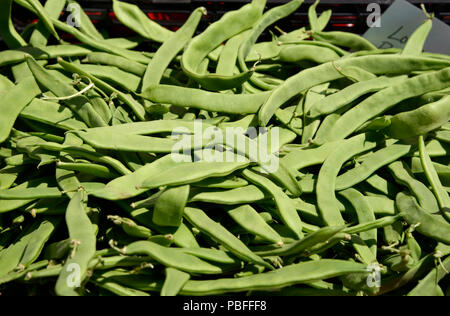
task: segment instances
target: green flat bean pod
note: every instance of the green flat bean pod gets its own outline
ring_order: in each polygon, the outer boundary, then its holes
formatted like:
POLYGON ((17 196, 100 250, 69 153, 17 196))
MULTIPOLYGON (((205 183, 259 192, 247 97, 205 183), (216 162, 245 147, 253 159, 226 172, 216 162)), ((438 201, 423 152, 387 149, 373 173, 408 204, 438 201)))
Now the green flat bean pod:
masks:
POLYGON ((225 279, 210 281, 188 281, 181 291, 181 295, 210 295, 237 292, 242 292, 250 290, 260 290, 286 287, 290 285, 297 284, 307 283, 311 281, 327 279, 342 275, 359 272, 363 273, 365 271, 365 265, 355 263, 336 260, 321 260, 323 261, 301 263, 288 266, 276 271, 235 279, 225 279))

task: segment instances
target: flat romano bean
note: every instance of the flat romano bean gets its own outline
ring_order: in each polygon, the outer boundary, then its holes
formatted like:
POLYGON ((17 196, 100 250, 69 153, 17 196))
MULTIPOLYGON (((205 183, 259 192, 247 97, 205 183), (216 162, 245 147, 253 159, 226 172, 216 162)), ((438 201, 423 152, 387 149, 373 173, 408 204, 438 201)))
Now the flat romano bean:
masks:
POLYGON ((271 60, 277 57, 280 53, 281 47, 276 41, 273 40, 269 42, 263 42, 255 43, 248 54, 248 55, 245 59, 246 63, 251 63, 251 62, 255 63, 259 61, 271 60))
POLYGON ((253 73, 252 71, 245 71, 235 76, 221 76, 216 74, 212 75, 202 73, 198 67, 211 51, 215 49, 225 41, 242 32, 253 27, 262 15, 266 1, 264 0, 253 0, 253 2, 244 6, 239 10, 228 12, 218 21, 210 25, 204 32, 193 39, 186 48, 183 54, 181 64, 184 72, 192 79, 201 84, 203 88, 216 91, 232 89, 241 85, 249 79, 253 73))
POLYGON ((450 143, 450 131, 448 130, 444 130, 440 131, 437 131, 435 134, 436 139, 439 141, 445 142, 446 143, 450 143))
POLYGON ((323 145, 316 148, 302 148, 293 150, 280 160, 280 163, 291 168, 296 170, 300 170, 304 168, 322 164, 338 145, 335 141, 334 143, 327 143, 323 145))
POLYGON ((424 170, 429 183, 430 183, 439 205, 446 219, 450 219, 450 214, 447 214, 450 209, 450 199, 449 195, 444 188, 434 167, 432 163, 431 159, 426 151, 424 137, 420 135, 419 140, 419 144, 420 158, 422 166, 424 170))
POLYGON ((126 123, 111 127, 93 128, 87 130, 86 132, 95 134, 120 133, 130 135, 147 135, 169 133, 182 133, 186 134, 203 133, 205 129, 214 128, 214 125, 203 122, 200 125, 199 122, 183 120, 153 120, 155 121, 140 122, 126 123), (195 130, 199 127, 199 131, 195 130))
POLYGON ((337 46, 345 47, 355 51, 361 51, 374 50, 378 49, 374 45, 364 38, 356 34, 345 32, 336 31, 332 32, 325 32, 313 31, 312 35, 314 39, 326 42, 328 42, 337 46))
POLYGON ((55 218, 53 217, 43 221, 39 227, 34 232, 28 243, 20 260, 19 266, 22 268, 27 268, 37 260, 41 254, 45 245, 52 235, 56 229, 59 224, 60 220, 59 218, 55 218))
POLYGON ((224 227, 210 218, 200 209, 186 208, 184 213, 185 218, 193 225, 199 229, 199 230, 215 240, 216 240, 237 257, 247 262, 258 264, 270 269, 273 269, 273 267, 251 251, 245 244, 231 233, 224 227))
POLYGON ((191 255, 182 253, 176 250, 176 249, 164 247, 149 241, 138 241, 127 246, 121 250, 122 253, 128 255, 133 255, 144 254, 150 256, 163 265, 194 274, 218 274, 222 273, 222 269, 191 255))
POLYGON ((46 198, 56 198, 61 197, 61 192, 57 188, 45 187, 40 188, 31 188, 17 189, 17 188, 9 190, 0 190, 0 199, 9 200, 32 200, 46 198))
POLYGON ((217 112, 233 114, 252 114, 257 113, 262 104, 269 97, 270 93, 262 93, 254 95, 234 95, 209 92, 196 89, 172 86, 160 85, 159 86, 150 87, 150 88, 143 92, 142 97, 154 102, 204 110, 212 112, 217 112))
POLYGON ((78 191, 72 198, 68 206, 66 214, 66 224, 67 224, 71 241, 71 251, 65 264, 59 275, 58 279, 55 286, 55 290, 58 295, 65 296, 76 296, 80 294, 77 291, 81 284, 75 284, 71 285, 71 282, 68 282, 73 271, 73 264, 78 265, 80 276, 80 281, 84 280, 87 276, 87 272, 90 260, 94 257, 96 249, 96 238, 93 225, 86 213, 86 210, 83 202, 85 193, 82 191, 78 191))
MULTIPOLYGON (((444 157, 449 155, 450 151, 450 145, 445 143, 441 143, 441 142, 435 139, 432 139, 426 143, 426 150, 430 157, 444 157)), ((411 155, 415 157, 420 157, 420 154, 418 150, 411 155)))
MULTIPOLYGON (((434 162, 432 162, 433 167, 436 171, 440 180, 441 181, 443 185, 448 186, 450 185, 450 166, 441 164, 434 162)), ((418 157, 413 157, 411 163, 411 169, 414 174, 418 174, 422 175, 425 172, 421 162, 421 159, 418 157)))
POLYGON ((179 187, 169 188, 162 193, 158 198, 155 204, 153 216, 153 222, 160 226, 172 226, 177 227, 182 224, 183 217, 183 213, 187 203, 189 195, 190 189, 189 185, 179 187))
POLYGON ((447 96, 436 102, 431 103, 412 111, 400 113, 389 119, 390 123, 389 127, 385 131, 389 137, 399 139, 408 139, 422 135, 424 135, 439 128, 450 120, 450 96, 447 96))
POLYGON ((88 77, 97 87, 111 94, 115 93, 122 102, 128 105, 140 121, 146 121, 145 116, 145 109, 141 104, 134 100, 132 96, 124 93, 116 89, 105 82, 95 77, 84 71, 72 63, 66 62, 60 58, 58 58, 58 63, 63 66, 63 68, 71 72, 76 73, 82 76, 88 77))
POLYGON ((341 56, 336 53, 335 51, 325 47, 316 46, 308 45, 300 45, 291 45, 283 47, 280 52, 279 60, 283 62, 294 63, 300 63, 304 61, 310 61, 319 64, 321 64, 333 61, 339 59, 341 56))
POLYGON ((364 198, 372 208, 374 213, 377 215, 388 216, 392 216, 396 214, 395 203, 396 202, 386 197, 378 196, 365 196, 364 198))
POLYGON ((260 189, 256 186, 252 185, 242 187, 238 188, 224 191, 208 191, 199 193, 194 195, 190 200, 190 202, 205 202, 217 204, 231 205, 235 205, 258 202, 268 198, 267 197, 266 194, 260 189))
POLYGON ((433 17, 427 14, 428 15, 427 19, 411 36, 405 46, 402 52, 402 55, 420 55, 424 49, 425 43, 431 30, 433 26, 433 17))
MULTIPOLYGON (((49 33, 53 36, 59 41, 61 39, 56 31, 54 26, 51 20, 51 18, 47 11, 38 0, 25 0, 30 6, 34 8, 35 12, 38 16, 39 17, 42 24, 47 29, 49 33)), ((58 18, 61 11, 56 14, 52 14, 53 19, 54 18, 58 18)))
MULTIPOLYGON (((24 182, 8 190, 8 192, 14 194, 14 191, 22 191, 28 188, 44 188, 42 189, 48 188, 50 180, 49 178, 40 178, 30 181, 24 182)), ((0 202, 0 214, 16 210, 34 201, 34 199, 25 199, 5 200, 1 199, 0 202)))
POLYGON ((187 248, 198 248, 200 247, 191 231, 185 224, 181 224, 178 228, 170 228, 157 226, 153 221, 153 212, 145 208, 134 208, 130 206, 127 202, 118 202, 118 205, 122 208, 133 217, 136 222, 162 234, 170 234, 173 238, 174 244, 180 247, 187 248))
POLYGON ((229 209, 228 213, 233 219, 234 221, 242 227, 248 232, 279 246, 283 245, 282 237, 266 223, 256 210, 249 205, 244 205, 230 210, 229 209))
POLYGON ((7 166, 0 170, 0 190, 5 190, 10 188, 15 182, 21 172, 25 170, 23 167, 19 166, 7 166))
POLYGON ((336 190, 339 191, 350 188, 364 181, 381 168, 394 162, 407 155, 411 151, 412 145, 397 143, 381 149, 365 158, 362 164, 361 164, 339 176, 336 181, 336 190))
POLYGON ((320 100, 326 97, 326 92, 331 84, 327 83, 312 88, 308 90, 298 107, 302 107, 303 119, 303 128, 302 143, 305 144, 310 143, 314 137, 321 123, 321 121, 317 119, 311 119, 305 116, 306 113, 308 113, 311 106, 320 100))
POLYGON ((450 224, 443 220, 440 216, 432 215, 427 211, 420 207, 415 198, 405 193, 399 193, 396 200, 396 204, 400 212, 402 212, 402 217, 411 225, 417 225, 416 231, 425 236, 446 244, 450 244, 450 224))
POLYGON ((35 81, 31 76, 22 81, 16 86, 12 89, 4 96, 0 108, 1 113, 2 111, 2 123, 0 126, 0 143, 2 143, 7 139, 16 120, 23 108, 24 108, 41 92, 35 81), (14 106, 10 105, 14 103, 14 106))
MULTIPOLYGON (((272 93, 259 112, 259 120, 262 126, 266 126, 278 108, 298 94, 320 84, 338 79, 344 77, 336 68, 344 68, 349 66, 358 67, 374 74, 387 74, 398 75, 407 74, 417 70, 438 70, 450 66, 450 62, 441 61, 429 58, 401 56, 377 55, 370 56, 354 57, 342 59, 333 63, 328 63, 305 70, 290 78, 272 93)), ((435 88, 439 91, 439 83, 435 88)), ((400 93, 401 96, 405 96, 405 93, 400 93)), ((444 72, 442 80, 445 80, 444 72)), ((420 90, 424 89, 422 85, 420 90)), ((425 84, 422 81, 421 85, 425 84)))
MULTIPOLYGON (((68 0, 69 9, 73 13, 77 12, 80 15, 78 16, 79 22, 79 27, 80 32, 84 33, 92 38, 100 40, 104 40, 103 36, 102 35, 96 28, 89 17, 90 16, 86 13, 84 11, 81 7, 76 1, 72 0, 68 0)), ((112 44, 114 43, 109 42, 112 44)))
POLYGON ((128 3, 115 0, 113 2, 113 10, 119 20, 119 21, 145 38, 158 42, 163 43, 173 35, 171 31, 161 26, 148 18, 146 14, 140 10, 138 6, 128 3))
POLYGON ((312 281, 328 279, 352 273, 364 273, 366 270, 366 266, 362 264, 352 262, 337 260, 325 260, 313 261, 290 265, 275 271, 240 278, 205 281, 188 281, 181 291, 180 295, 212 295, 223 294, 233 292, 242 292, 252 290, 260 290, 286 287, 291 285, 308 283, 312 281))
POLYGON ((170 63, 190 40, 194 34, 203 15, 207 14, 205 7, 201 7, 193 11, 189 18, 181 28, 168 39, 163 44, 158 50, 148 65, 142 80, 142 91, 143 91, 152 86, 159 84, 163 76, 164 72, 170 63))
POLYGON ((141 63, 129 60, 123 57, 107 53, 101 52, 94 52, 87 54, 86 61, 92 64, 97 64, 113 66, 133 74, 139 76, 143 76, 146 69, 145 65, 141 64, 141 63))
MULTIPOLYGON (((376 220, 374 212, 372 207, 361 193, 355 189, 348 189, 340 193, 340 194, 350 202, 355 210, 360 224, 368 223, 372 222, 376 220)), ((370 264, 377 261, 377 229, 372 230, 360 233, 359 236, 365 245, 362 245, 354 242, 353 245, 363 260, 366 264, 370 264)))
POLYGON ((287 41, 283 41, 279 42, 279 45, 283 46, 288 45, 306 45, 315 47, 326 48, 332 50, 340 56, 348 56, 349 54, 348 52, 332 44, 325 42, 317 41, 313 41, 298 39, 299 40, 287 41))
MULTIPOLYGON (((77 94, 79 92, 72 87, 58 80, 51 75, 30 56, 27 56, 27 62, 29 67, 38 82, 48 89, 58 97, 63 98, 77 94)), ((63 102, 73 111, 82 118, 85 123, 90 127, 107 126, 106 122, 95 112, 88 100, 85 96, 80 95, 63 102)))
POLYGON ((402 214, 398 214, 400 215, 392 216, 387 216, 372 222, 361 224, 351 227, 345 229, 344 232, 348 234, 358 234, 364 232, 370 231, 370 230, 383 228, 394 224, 400 220, 402 219, 402 214))
POLYGON ((297 238, 301 239, 303 238, 302 227, 302 222, 297 212, 294 204, 292 200, 285 194, 281 188, 276 185, 271 181, 260 174, 254 172, 248 169, 243 171, 243 176, 251 182, 260 187, 265 191, 272 196, 275 201, 278 210, 278 214, 286 226, 294 233, 297 238))
POLYGON ((106 199, 117 200, 125 199, 140 195, 152 188, 156 188, 168 185, 174 186, 197 182, 207 178, 227 175, 232 173, 238 169, 244 168, 248 165, 248 161, 232 163, 224 163, 220 164, 216 163, 200 162, 190 162, 191 158, 187 156, 178 156, 181 160, 175 162, 172 155, 168 155, 150 164, 149 164, 129 175, 114 180, 107 185, 104 189, 91 192, 95 196, 106 199), (187 175, 184 170, 191 170, 187 175))
POLYGON ((373 149, 377 146, 377 138, 369 134, 362 134, 345 141, 328 156, 321 168, 317 182, 316 194, 319 211, 325 223, 332 226, 337 226, 344 225, 344 221, 338 207, 335 194, 337 177, 344 163, 356 155, 373 149))
POLYGON ((56 103, 43 100, 39 99, 35 99, 25 107, 22 111, 19 116, 27 119, 36 121, 54 126, 66 130, 73 130, 86 129, 88 128, 86 124, 76 118, 73 113, 70 109, 56 103))
POLYGON ((0 3, 0 34, 3 40, 10 49, 14 49, 28 45, 25 41, 17 32, 14 27, 11 17, 11 9, 13 0, 5 0, 0 3))
MULTIPOLYGON (((266 29, 277 21, 286 17, 294 12, 300 7, 304 0, 292 0, 285 4, 277 7, 273 8, 262 15, 262 17, 257 21, 239 49, 238 58, 239 65, 244 74, 252 74, 252 71, 249 71, 246 63, 246 59, 257 40, 266 29)), ((256 86, 261 88, 265 90, 272 90, 271 86, 258 79, 254 76, 250 76, 248 79, 256 86)), ((265 5, 265 1, 261 1, 263 5, 265 5)))
POLYGON ((95 77, 110 83, 112 85, 125 90, 131 92, 137 91, 139 86, 141 82, 141 78, 135 75, 123 70, 113 66, 98 65, 86 64, 80 64, 76 66, 83 71, 95 77))
POLYGON ((389 165, 388 168, 393 175, 396 181, 405 186, 411 191, 418 200, 420 205, 426 210, 432 213, 439 213, 440 209, 435 197, 431 191, 429 190, 427 186, 413 177, 411 172, 405 163, 402 163, 400 160, 389 165))
POLYGON ((328 140, 336 140, 344 138, 352 133, 367 121, 385 112, 400 102, 407 99, 432 91, 440 90, 446 87, 450 76, 450 68, 446 68, 436 72, 427 73, 401 82, 379 92, 368 98, 346 113, 336 122, 335 126, 327 137, 328 140))
POLYGON ((161 296, 176 296, 190 278, 190 274, 168 267, 170 268, 166 268, 165 272, 166 274, 166 278, 163 287, 161 291, 161 296))
POLYGON ((108 291, 118 296, 129 297, 146 297, 151 295, 148 293, 134 289, 123 286, 117 283, 100 278, 94 278, 94 280, 91 279, 90 281, 99 287, 108 291))
POLYGON ((219 57, 217 65, 216 72, 218 75, 227 76, 231 76, 234 74, 235 66, 237 61, 239 49, 246 37, 249 31, 245 31, 236 35, 228 40, 223 49, 219 57))
MULTIPOLYGON (((99 130, 95 132, 88 132, 80 131, 74 132, 87 143, 97 149, 112 150, 117 150, 127 152, 163 153, 171 153, 179 141, 174 139, 135 135, 117 133, 114 138, 111 138, 111 132, 108 130, 99 130)), ((188 149, 193 147, 189 146, 188 148, 184 147, 183 149, 188 149)))
POLYGON ((286 245, 281 248, 273 250, 257 252, 256 253, 262 256, 299 256, 308 251, 308 249, 318 244, 326 242, 337 234, 341 232, 344 228, 343 226, 339 227, 338 226, 334 227, 325 227, 318 230, 308 235, 303 239, 299 241, 286 245))
POLYGON ((195 187, 214 189, 236 189, 244 187, 248 185, 247 181, 241 178, 235 177, 231 177, 233 178, 217 179, 207 179, 193 184, 192 186, 195 187))
POLYGON ((74 163, 62 162, 57 163, 58 168, 65 170, 78 172, 94 176, 103 179, 113 179, 117 177, 117 174, 109 168, 105 166, 97 164, 87 163, 82 163, 78 162, 74 163))
POLYGON ((109 215, 108 219, 112 220, 116 225, 120 226, 125 233, 130 236, 133 237, 141 239, 148 239, 152 237, 152 233, 150 229, 146 227, 137 225, 135 222, 127 218, 123 218, 118 216, 109 215))
POLYGON ((408 293, 408 296, 444 296, 444 294, 439 286, 439 282, 444 279, 447 275, 450 268, 450 258, 446 258, 442 263, 443 264, 438 266, 434 269, 423 279, 419 283, 413 290, 408 293))
POLYGON ((219 264, 230 265, 236 265, 240 263, 240 260, 233 256, 228 252, 211 248, 203 248, 197 247, 199 248, 177 248, 178 251, 192 255, 207 261, 214 262, 219 264))
POLYGON ((323 13, 320 19, 319 19, 317 15, 316 8, 320 1, 318 0, 312 4, 309 8, 308 12, 308 16, 310 24, 311 31, 315 32, 319 32, 323 30, 325 28, 328 23, 331 16, 331 10, 328 10, 323 13))
POLYGON ((319 101, 311 107, 307 115, 313 118, 323 115, 333 113, 342 108, 366 94, 379 91, 404 80, 408 77, 404 76, 395 77, 391 78, 382 76, 374 79, 355 83, 336 93, 326 97, 326 98, 319 101))

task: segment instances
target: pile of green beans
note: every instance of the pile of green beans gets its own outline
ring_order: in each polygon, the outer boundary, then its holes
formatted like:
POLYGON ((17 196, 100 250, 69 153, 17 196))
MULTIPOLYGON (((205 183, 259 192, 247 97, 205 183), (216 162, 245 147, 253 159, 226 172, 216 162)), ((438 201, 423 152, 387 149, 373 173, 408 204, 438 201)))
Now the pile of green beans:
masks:
POLYGON ((114 13, 121 23, 137 33, 135 39, 107 38, 107 32, 97 30, 82 10, 79 28, 59 20, 62 9, 76 1, 56 0, 0 0, 0 35, 9 49, 0 52, 0 290, 1 295, 126 296, 219 295, 237 293, 252 295, 449 295, 450 245, 450 56, 422 52, 432 25, 431 15, 425 12, 425 23, 411 36, 404 50, 382 50, 356 34, 326 31, 332 12, 317 13, 317 2, 309 8, 310 27, 286 33, 276 23, 297 11, 304 1, 295 0, 266 11, 266 0, 253 0, 238 10, 229 12, 202 31, 198 27, 207 10, 198 7, 178 31, 169 31, 149 19, 136 5, 113 0, 114 13), (11 9, 17 5, 27 8, 39 21, 19 33, 12 24, 11 9), (277 158, 278 165, 274 170, 252 149, 253 144, 277 158), (238 132, 233 136, 247 147, 241 148, 228 138, 218 139, 211 135, 231 128, 238 132), (73 45, 61 39, 66 32, 79 42, 73 45), (180 140, 202 135, 179 148, 180 140), (271 32, 272 39, 261 41, 261 34, 271 32), (208 155, 223 159, 213 162, 204 158, 208 155))

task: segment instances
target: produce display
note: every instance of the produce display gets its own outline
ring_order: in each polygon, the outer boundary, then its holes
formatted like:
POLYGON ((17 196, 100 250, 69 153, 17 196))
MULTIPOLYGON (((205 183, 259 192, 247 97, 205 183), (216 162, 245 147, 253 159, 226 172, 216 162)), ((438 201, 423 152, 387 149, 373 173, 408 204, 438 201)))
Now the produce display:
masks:
POLYGON ((198 25, 207 13, 204 8, 195 9, 182 27, 172 32, 151 20, 134 4, 113 0, 114 14, 121 23, 138 34, 135 38, 109 38, 106 30, 97 30, 85 12, 76 9, 67 22, 59 18, 66 5, 77 6, 74 0, 0 0, 0 35, 9 49, 0 52, 0 291, 1 295, 132 296, 278 295, 283 296, 427 295, 440 296, 449 295, 450 244, 450 56, 422 51, 434 20, 424 7, 424 23, 410 38, 404 49, 379 49, 359 35, 326 30, 332 11, 317 14, 317 2, 309 7, 309 27, 285 33, 276 23, 297 11, 304 0, 294 0, 266 11, 266 0, 256 0, 228 13, 201 32, 198 25), (19 5, 27 9, 39 19, 19 34, 12 21, 11 8, 19 5))

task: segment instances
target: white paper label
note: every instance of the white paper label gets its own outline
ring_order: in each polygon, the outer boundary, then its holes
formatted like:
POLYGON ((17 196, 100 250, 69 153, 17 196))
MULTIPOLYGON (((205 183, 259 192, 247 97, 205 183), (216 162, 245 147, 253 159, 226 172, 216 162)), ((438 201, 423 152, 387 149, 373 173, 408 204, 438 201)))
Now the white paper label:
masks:
MULTIPOLYGON (((374 25, 365 33, 364 37, 373 43, 379 48, 403 48, 410 37, 419 26, 427 19, 423 11, 405 0, 396 0, 385 12, 381 17, 378 26, 374 25)), ((450 54, 450 27, 440 20, 435 18, 433 21, 433 28, 423 49, 427 52, 446 54, 450 54)))

